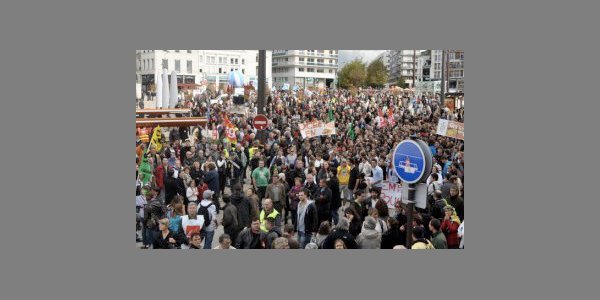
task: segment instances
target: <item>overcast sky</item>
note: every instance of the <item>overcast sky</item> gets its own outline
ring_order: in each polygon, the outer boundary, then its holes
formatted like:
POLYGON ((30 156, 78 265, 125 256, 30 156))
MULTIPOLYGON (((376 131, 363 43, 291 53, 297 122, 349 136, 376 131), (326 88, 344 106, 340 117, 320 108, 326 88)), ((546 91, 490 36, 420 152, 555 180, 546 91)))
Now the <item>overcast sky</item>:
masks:
POLYGON ((351 61, 356 58, 362 58, 363 62, 368 63, 372 60, 378 55, 386 50, 339 50, 339 67, 341 67, 347 62, 351 61))

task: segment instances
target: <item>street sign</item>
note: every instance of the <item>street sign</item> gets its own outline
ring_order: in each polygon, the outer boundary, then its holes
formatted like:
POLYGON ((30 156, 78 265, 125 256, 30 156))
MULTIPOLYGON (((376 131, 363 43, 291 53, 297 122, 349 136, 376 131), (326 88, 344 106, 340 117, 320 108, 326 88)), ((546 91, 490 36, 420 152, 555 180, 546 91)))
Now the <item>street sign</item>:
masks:
POLYGON ((258 130, 262 130, 267 128, 268 122, 268 120, 266 116, 262 115, 258 115, 254 118, 253 123, 254 127, 258 130))
POLYGON ((431 172, 432 164, 432 157, 430 149, 423 141, 417 140, 404 140, 397 145, 393 153, 393 164, 394 170, 399 178, 404 182, 409 184, 418 183, 427 179, 427 178, 431 172))

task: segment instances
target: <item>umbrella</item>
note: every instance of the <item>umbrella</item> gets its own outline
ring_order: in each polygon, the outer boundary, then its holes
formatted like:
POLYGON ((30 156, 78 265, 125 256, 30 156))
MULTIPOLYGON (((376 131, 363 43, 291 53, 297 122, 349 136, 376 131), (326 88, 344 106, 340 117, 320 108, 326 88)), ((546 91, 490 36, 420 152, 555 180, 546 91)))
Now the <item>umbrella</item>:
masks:
POLYGON ((170 92, 169 90, 170 97, 169 101, 170 105, 171 108, 175 107, 177 103, 178 99, 177 79, 177 75, 176 71, 172 71, 171 73, 170 92))
POLYGON ((162 79, 160 75, 159 74, 155 74, 155 78, 156 88, 155 93, 156 91, 156 101, 155 99, 156 107, 158 108, 162 108, 162 92, 162 79))
POLYGON ((236 88, 240 88, 243 87, 244 83, 244 76, 238 71, 233 71, 229 73, 228 82, 228 84, 236 88))
POLYGON ((162 107, 164 108, 168 108, 169 106, 169 87, 167 69, 163 69, 162 80, 162 88, 163 86, 162 93, 162 107))

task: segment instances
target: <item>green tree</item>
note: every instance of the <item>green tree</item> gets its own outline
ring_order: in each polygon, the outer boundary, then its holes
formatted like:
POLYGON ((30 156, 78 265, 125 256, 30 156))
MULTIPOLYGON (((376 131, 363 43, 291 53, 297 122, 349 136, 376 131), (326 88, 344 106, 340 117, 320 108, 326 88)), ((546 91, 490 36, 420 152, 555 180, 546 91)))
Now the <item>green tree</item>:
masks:
POLYGON ((365 63, 359 59, 355 59, 349 63, 344 66, 339 72, 338 78, 340 87, 344 88, 355 87, 360 87, 364 85, 367 76, 365 63))
POLYGON ((409 86, 409 84, 405 82, 405 81, 404 77, 400 77, 398 80, 397 86, 403 88, 408 88, 409 86))
POLYGON ((371 62, 367 68, 367 82, 369 86, 376 87, 381 87, 385 85, 388 79, 388 74, 387 70, 385 66, 381 60, 376 60, 371 62))

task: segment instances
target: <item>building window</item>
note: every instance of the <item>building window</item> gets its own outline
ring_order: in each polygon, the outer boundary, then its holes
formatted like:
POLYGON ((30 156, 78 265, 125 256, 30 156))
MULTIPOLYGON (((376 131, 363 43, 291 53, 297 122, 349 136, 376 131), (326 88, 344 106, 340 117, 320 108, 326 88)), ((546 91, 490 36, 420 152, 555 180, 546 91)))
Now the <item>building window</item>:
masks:
POLYGON ((219 74, 221 74, 222 70, 222 68, 219 68, 218 71, 219 74))
POLYGON ((234 64, 234 60, 232 57, 230 60, 230 64, 234 64))
POLYGON ((301 62, 304 62, 306 60, 303 58, 299 58, 300 63, 301 62))
POLYGON ((187 53, 192 53, 192 51, 191 50, 187 50, 187 53))
POLYGON ((324 73, 324 70, 322 69, 317 69, 317 73, 324 73))
POLYGON ((187 71, 188 73, 192 73, 192 62, 191 60, 187 60, 187 71))
POLYGON ((256 62, 258 62, 258 56, 256 56, 256 62))
POLYGON ((235 64, 238 64, 238 59, 236 57, 235 62, 235 64))
POLYGON ((235 70, 232 68, 231 67, 230 72, 233 72, 235 70))
POLYGON ((179 50, 175 50, 176 53, 179 53, 181 51, 179 50))
POLYGON ((288 62, 288 58, 286 56, 285 61, 288 62))
POLYGON ((154 60, 155 59, 151 59, 151 68, 154 69, 155 69, 154 60))
POLYGON ((245 63, 245 59, 242 59, 241 61, 244 66, 245 63))
POLYGON ((299 68, 298 71, 300 72, 304 72, 304 68, 299 68))
POLYGON ((307 72, 314 72, 314 68, 307 68, 307 72))
POLYGON ((329 69, 329 73, 333 73, 333 69, 329 69))
POLYGON ((168 61, 167 59, 163 59, 162 62, 163 68, 169 69, 167 68, 169 68, 168 61))
POLYGON ((245 69, 242 69, 242 74, 245 74, 245 69))
POLYGON ((175 60, 175 69, 178 73, 180 70, 180 60, 175 60))
POLYGON ((202 73, 203 70, 201 69, 199 69, 199 73, 202 73))

